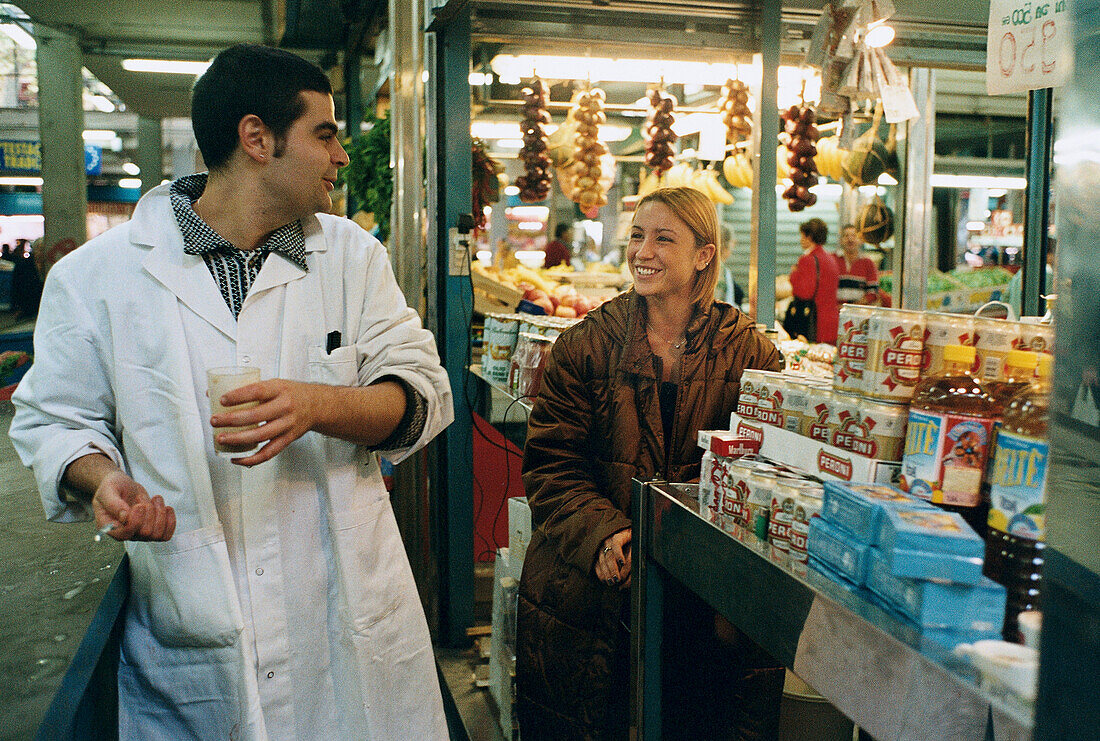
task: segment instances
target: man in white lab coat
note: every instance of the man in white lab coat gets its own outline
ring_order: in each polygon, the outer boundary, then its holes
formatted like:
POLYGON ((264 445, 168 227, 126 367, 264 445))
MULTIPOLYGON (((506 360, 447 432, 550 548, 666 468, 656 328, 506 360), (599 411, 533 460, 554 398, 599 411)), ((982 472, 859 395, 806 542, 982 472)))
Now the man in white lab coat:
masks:
POLYGON ((120 737, 147 739, 432 739, 447 737, 428 630, 374 452, 398 462, 433 438, 453 417, 450 388, 431 337, 399 291, 382 245, 348 220, 327 215, 337 170, 349 161, 337 138, 331 89, 321 70, 288 53, 254 45, 225 50, 195 85, 192 123, 210 174, 190 176, 151 190, 137 205, 132 221, 92 240, 59 262, 48 277, 35 334, 35 364, 17 391, 11 435, 22 460, 34 469, 48 517, 59 522, 90 518, 127 546, 132 576, 119 665, 120 737), (225 406, 256 402, 255 407, 210 416, 205 369, 231 365, 259 367, 263 380, 222 396, 225 406), (215 434, 221 442, 259 447, 230 461, 214 453, 215 434), (228 433, 219 428, 256 424, 255 430, 228 433))

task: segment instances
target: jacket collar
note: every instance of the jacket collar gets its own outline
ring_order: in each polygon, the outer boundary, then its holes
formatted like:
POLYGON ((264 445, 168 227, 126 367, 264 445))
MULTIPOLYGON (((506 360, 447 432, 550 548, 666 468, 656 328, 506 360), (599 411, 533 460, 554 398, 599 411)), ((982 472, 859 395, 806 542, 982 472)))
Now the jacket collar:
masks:
MULTIPOLYGON (((616 311, 608 318, 618 318, 625 323, 626 330, 623 338, 625 346, 621 361, 622 370, 642 376, 656 379, 656 374, 653 362, 653 352, 648 343, 645 330, 647 315, 645 304, 632 288, 623 297, 623 302, 615 307, 616 311)), ((687 358, 699 351, 706 341, 706 336, 710 334, 706 331, 712 310, 712 304, 701 308, 696 307, 688 324, 685 337, 686 343, 683 357, 687 358)))

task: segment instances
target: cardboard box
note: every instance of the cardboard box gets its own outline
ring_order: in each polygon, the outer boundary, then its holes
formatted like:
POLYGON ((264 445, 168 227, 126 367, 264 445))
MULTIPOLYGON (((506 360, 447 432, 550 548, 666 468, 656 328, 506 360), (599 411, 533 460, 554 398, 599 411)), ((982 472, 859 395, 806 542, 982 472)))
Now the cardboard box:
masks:
POLYGON ((767 458, 780 461, 818 478, 823 479, 890 484, 897 480, 900 473, 900 463, 867 458, 784 429, 745 419, 732 412, 730 430, 740 438, 760 441, 759 454, 767 458))
POLYGON ((875 544, 884 509, 900 507, 939 509, 894 487, 883 484, 870 484, 829 481, 824 484, 824 495, 821 516, 830 522, 850 532, 855 540, 871 545, 875 544))
POLYGON ((526 551, 532 536, 531 510, 525 496, 508 498, 509 547, 508 545, 510 565, 509 575, 518 582, 520 578, 526 551))
POLYGON ((820 517, 815 517, 810 520, 807 549, 808 556, 823 563, 840 574, 847 580, 856 585, 864 585, 870 547, 852 539, 846 531, 832 525, 820 517))
POLYGON ((890 509, 885 511, 881 521, 877 542, 892 575, 917 579, 939 579, 966 584, 978 584, 982 579, 985 543, 957 513, 921 508, 917 509, 890 509))

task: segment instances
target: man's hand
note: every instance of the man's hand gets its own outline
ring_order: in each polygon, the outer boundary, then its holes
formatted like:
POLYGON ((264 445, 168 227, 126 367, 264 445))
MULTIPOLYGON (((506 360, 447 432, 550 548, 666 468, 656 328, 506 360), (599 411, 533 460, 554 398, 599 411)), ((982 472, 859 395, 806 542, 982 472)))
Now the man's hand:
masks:
POLYGON ((610 586, 619 586, 622 590, 630 586, 632 563, 630 545, 632 534, 631 529, 625 529, 614 534, 607 538, 602 545, 595 564, 595 574, 600 581, 610 586))
POLYGON ((220 397, 223 407, 255 402, 259 405, 248 409, 214 415, 211 420, 217 442, 234 445, 264 445, 254 455, 231 459, 233 463, 246 466, 256 465, 272 458, 309 430, 362 445, 375 445, 387 439, 399 424, 406 409, 405 392, 399 383, 387 380, 362 387, 315 384, 279 379, 275 379, 243 386, 220 397), (242 432, 219 433, 216 428, 246 426, 260 424, 258 428, 242 432))
POLYGON ((272 458, 315 426, 324 401, 324 386, 280 379, 274 379, 244 386, 224 394, 220 402, 227 407, 253 402, 259 405, 245 410, 226 412, 210 417, 217 443, 233 445, 264 445, 251 456, 231 459, 233 463, 245 466, 254 466, 272 458), (217 428, 249 426, 259 424, 257 428, 240 432, 220 433, 217 428))
POLYGON ((150 498, 144 487, 122 471, 116 469, 103 477, 93 496, 92 505, 97 527, 115 526, 108 533, 110 537, 120 541, 130 540, 147 541, 169 541, 174 533, 176 518, 173 508, 165 504, 161 495, 150 498))

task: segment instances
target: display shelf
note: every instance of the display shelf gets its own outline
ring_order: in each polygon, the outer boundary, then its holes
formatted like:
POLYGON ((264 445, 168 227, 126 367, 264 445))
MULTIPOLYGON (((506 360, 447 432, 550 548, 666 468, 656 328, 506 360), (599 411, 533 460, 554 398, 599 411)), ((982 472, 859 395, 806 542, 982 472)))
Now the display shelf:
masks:
POLYGON ((508 440, 521 449, 524 445, 526 433, 527 418, 532 408, 533 401, 532 397, 518 397, 512 393, 508 387, 488 377, 483 370, 480 364, 471 364, 468 369, 470 375, 477 379, 484 393, 478 395, 479 403, 473 408, 477 413, 496 428, 508 440))
POLYGON ((660 739, 661 620, 664 586, 667 578, 677 579, 808 683, 858 725, 878 739, 934 741, 1023 741, 1031 738, 1032 714, 980 690, 978 674, 969 663, 910 625, 767 545, 739 526, 721 529, 697 514, 697 485, 634 482, 634 499, 636 552, 632 599, 632 715, 641 739, 660 739))

